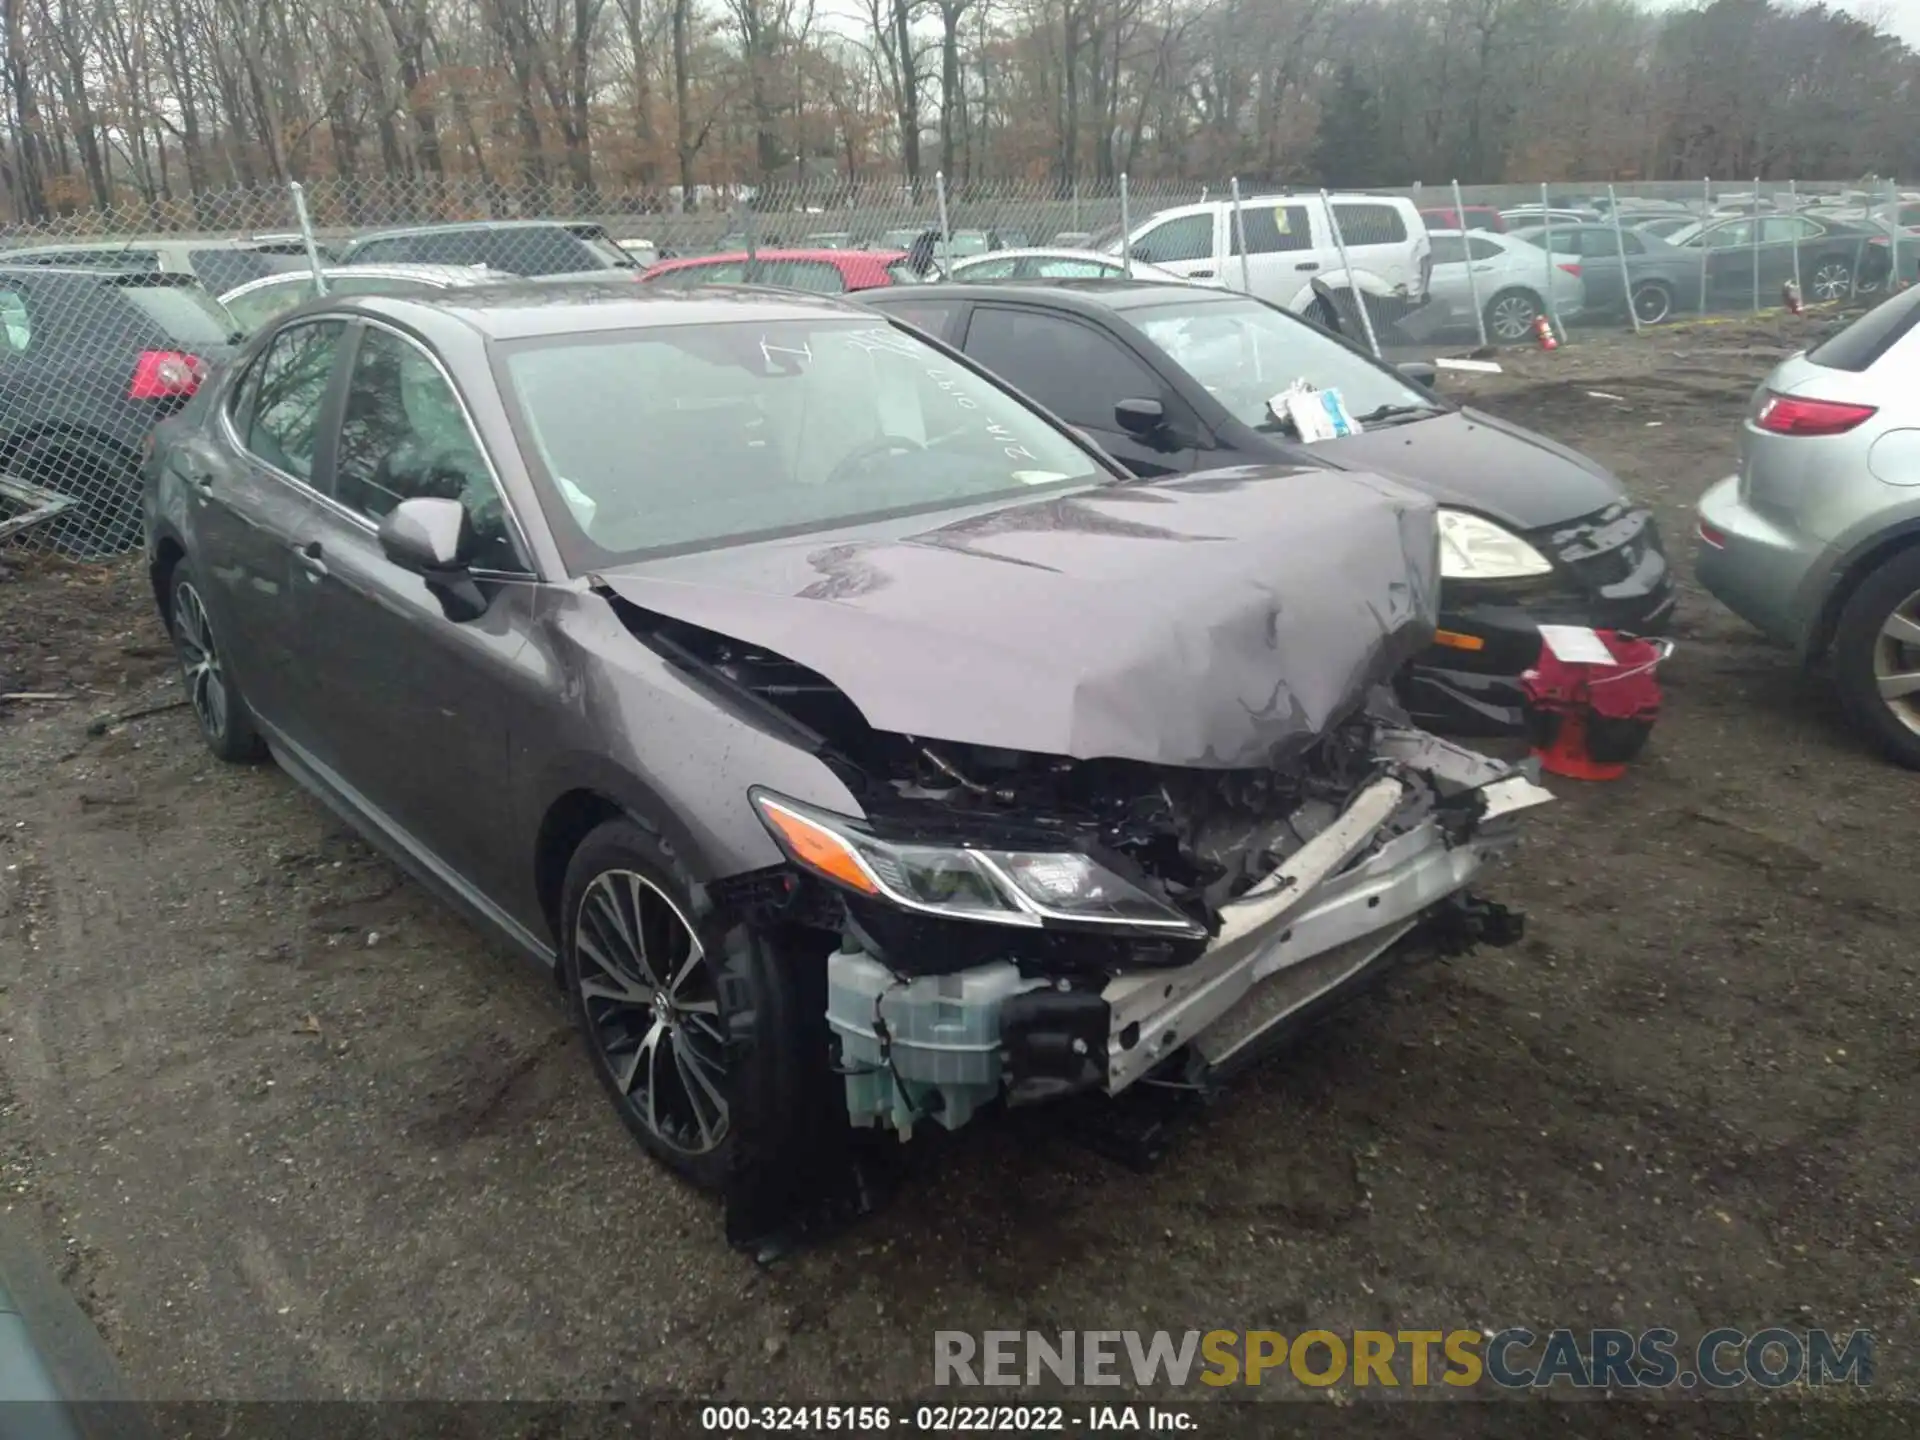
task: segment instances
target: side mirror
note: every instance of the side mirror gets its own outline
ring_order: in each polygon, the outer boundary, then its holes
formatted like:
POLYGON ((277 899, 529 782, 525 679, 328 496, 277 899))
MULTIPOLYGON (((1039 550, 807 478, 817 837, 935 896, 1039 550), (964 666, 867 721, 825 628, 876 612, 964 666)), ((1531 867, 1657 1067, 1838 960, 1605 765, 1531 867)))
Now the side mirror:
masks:
POLYGON ((447 498, 417 497, 402 500, 382 521, 377 534, 383 554, 397 567, 422 577, 449 619, 459 622, 476 618, 487 610, 487 602, 467 569, 478 547, 470 516, 460 501, 447 498))
POLYGON ((1438 378, 1437 365, 1428 361, 1410 361, 1401 363, 1396 367, 1403 376, 1426 388, 1431 388, 1437 384, 1438 378))
POLYGON ((1155 437, 1165 427, 1166 419, 1164 404, 1158 398, 1132 398, 1119 401, 1114 407, 1114 416, 1117 427, 1125 433, 1144 440, 1155 437))

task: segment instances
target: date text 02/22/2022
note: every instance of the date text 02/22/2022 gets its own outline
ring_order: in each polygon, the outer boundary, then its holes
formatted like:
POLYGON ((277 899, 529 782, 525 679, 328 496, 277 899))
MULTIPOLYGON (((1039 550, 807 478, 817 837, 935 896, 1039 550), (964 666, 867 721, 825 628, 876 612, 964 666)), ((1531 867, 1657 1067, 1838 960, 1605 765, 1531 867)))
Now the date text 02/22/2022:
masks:
POLYGON ((1087 1406, 974 1404, 901 1406, 877 1405, 709 1405, 701 1408, 701 1429, 721 1434, 790 1433, 812 1435, 837 1431, 857 1435, 883 1434, 894 1430, 920 1434, 967 1433, 1039 1434, 1057 1432, 1125 1431, 1188 1432, 1197 1428, 1190 1412, 1147 1404, 1123 1404, 1087 1406))

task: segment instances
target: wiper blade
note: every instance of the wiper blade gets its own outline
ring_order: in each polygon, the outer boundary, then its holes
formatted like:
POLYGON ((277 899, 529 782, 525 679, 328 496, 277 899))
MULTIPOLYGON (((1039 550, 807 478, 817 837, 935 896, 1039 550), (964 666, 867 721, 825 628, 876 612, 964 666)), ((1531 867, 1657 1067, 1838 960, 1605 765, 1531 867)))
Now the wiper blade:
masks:
POLYGON ((1353 418, 1362 425, 1391 419, 1435 416, 1445 412, 1439 407, 1429 404, 1385 404, 1353 418))

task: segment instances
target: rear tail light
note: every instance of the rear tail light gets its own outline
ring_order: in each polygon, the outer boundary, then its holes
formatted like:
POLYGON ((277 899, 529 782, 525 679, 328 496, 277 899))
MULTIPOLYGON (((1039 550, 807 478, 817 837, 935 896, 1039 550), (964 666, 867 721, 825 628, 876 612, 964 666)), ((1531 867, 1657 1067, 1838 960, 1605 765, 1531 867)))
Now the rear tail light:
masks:
POLYGON ((1768 392, 1755 413, 1753 423, 1758 428, 1775 434, 1801 436, 1831 436, 1848 432, 1875 414, 1877 407, 1789 396, 1768 392))
POLYGON ((129 399, 146 400, 192 396, 206 374, 206 362, 198 356, 183 352, 165 351, 145 351, 138 356, 129 391, 129 399))
POLYGON ((1557 267, 1568 274, 1578 277, 1582 274, 1582 266, 1577 263, 1560 263, 1557 267))

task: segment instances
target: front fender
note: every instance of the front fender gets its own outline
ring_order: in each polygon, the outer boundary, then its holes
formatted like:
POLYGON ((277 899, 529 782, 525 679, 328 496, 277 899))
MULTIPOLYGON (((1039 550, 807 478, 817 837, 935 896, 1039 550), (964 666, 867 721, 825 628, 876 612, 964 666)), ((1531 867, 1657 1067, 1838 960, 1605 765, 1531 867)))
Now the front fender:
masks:
POLYGON ((1333 290, 1352 289, 1379 299, 1397 298, 1395 289, 1376 273, 1360 268, 1327 271, 1305 282, 1287 303, 1286 308, 1297 314, 1307 314, 1317 296, 1316 287, 1321 285, 1333 290))

